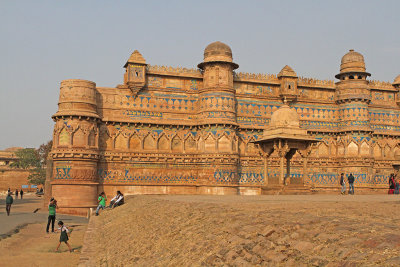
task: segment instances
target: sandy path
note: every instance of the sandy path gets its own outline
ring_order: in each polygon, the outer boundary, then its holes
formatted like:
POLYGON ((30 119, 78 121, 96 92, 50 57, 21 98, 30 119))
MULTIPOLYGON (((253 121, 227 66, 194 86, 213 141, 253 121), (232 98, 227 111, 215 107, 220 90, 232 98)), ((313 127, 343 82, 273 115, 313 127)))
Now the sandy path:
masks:
POLYGON ((137 196, 127 201, 127 205, 102 213, 100 217, 95 217, 97 230, 93 231, 94 239, 91 246, 96 253, 91 256, 93 266, 230 266, 314 266, 400 266, 400 260, 400 201, 392 196, 265 196, 251 197, 229 196, 137 196))
POLYGON ((82 246, 83 236, 87 225, 73 225, 73 229, 70 240, 70 243, 75 252, 69 253, 66 245, 62 244, 58 253, 54 252, 59 240, 59 234, 45 234, 43 230, 46 224, 31 224, 19 230, 20 232, 0 241, 0 263, 8 263, 7 266, 15 265, 18 266, 55 266, 59 267, 64 266, 77 266, 79 260, 80 252, 82 246))
POLYGON ((23 200, 19 199, 15 200, 11 210, 11 215, 7 216, 4 209, 5 203, 4 199, 0 199, 0 266, 16 265, 21 266, 76 266, 79 260, 83 237, 88 222, 86 218, 81 217, 57 214, 56 220, 62 220, 73 229, 71 239, 72 245, 76 250, 75 254, 67 252, 67 248, 63 243, 61 246, 61 253, 55 253, 54 251, 58 243, 59 238, 59 234, 45 234, 48 212, 44 207, 42 203, 43 199, 37 197, 33 194, 25 194, 23 200), (18 229, 23 226, 17 234, 14 229, 18 229), (39 208, 37 213, 32 212, 39 208))

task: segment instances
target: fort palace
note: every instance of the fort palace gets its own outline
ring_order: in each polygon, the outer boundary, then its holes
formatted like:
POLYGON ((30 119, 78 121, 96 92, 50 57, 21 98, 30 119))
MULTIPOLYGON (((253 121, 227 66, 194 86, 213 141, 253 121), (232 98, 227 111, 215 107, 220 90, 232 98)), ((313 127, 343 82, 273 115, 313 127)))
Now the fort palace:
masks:
POLYGON ((134 194, 233 194, 250 195, 276 193, 331 191, 339 189, 340 173, 354 174, 356 190, 383 191, 387 186, 388 175, 396 170, 400 163, 400 75, 391 83, 370 80, 362 55, 352 49, 342 57, 339 74, 333 75, 336 81, 300 77, 290 66, 284 66, 278 74, 257 74, 238 72, 239 65, 233 61, 231 48, 223 42, 213 42, 204 49, 204 60, 193 69, 149 65, 139 51, 134 51, 125 64, 123 83, 114 87, 99 87, 92 81, 72 79, 61 81, 58 110, 52 117, 55 122, 53 137, 53 148, 49 159, 52 163, 46 181, 47 191, 58 200, 62 212, 83 214, 97 205, 98 193, 104 191, 109 197, 120 189, 125 195, 134 194))

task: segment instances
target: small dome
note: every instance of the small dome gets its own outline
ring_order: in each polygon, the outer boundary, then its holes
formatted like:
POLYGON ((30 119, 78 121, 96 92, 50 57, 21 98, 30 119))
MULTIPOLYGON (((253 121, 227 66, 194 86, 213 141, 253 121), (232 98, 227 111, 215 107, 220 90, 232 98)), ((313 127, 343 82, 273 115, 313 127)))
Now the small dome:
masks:
POLYGON ((221 42, 217 41, 217 42, 212 43, 207 46, 204 51, 204 62, 220 61, 231 62, 233 61, 232 56, 232 52, 231 48, 227 45, 221 42))
POLYGON ((286 103, 279 108, 272 114, 270 123, 270 127, 285 127, 300 128, 300 121, 299 116, 295 109, 290 108, 286 103))
POLYGON ((393 85, 400 85, 400 75, 398 75, 394 80, 393 85))
POLYGON ((239 65, 235 63, 233 63, 232 52, 231 48, 227 45, 219 41, 210 44, 205 48, 204 53, 204 62, 203 62, 197 65, 200 69, 204 69, 205 63, 212 62, 226 62, 230 63, 233 67, 233 69, 238 69, 239 65))
POLYGON ((340 73, 353 72, 364 72, 366 71, 364 59, 363 55, 351 49, 351 50, 342 57, 340 69, 340 73))

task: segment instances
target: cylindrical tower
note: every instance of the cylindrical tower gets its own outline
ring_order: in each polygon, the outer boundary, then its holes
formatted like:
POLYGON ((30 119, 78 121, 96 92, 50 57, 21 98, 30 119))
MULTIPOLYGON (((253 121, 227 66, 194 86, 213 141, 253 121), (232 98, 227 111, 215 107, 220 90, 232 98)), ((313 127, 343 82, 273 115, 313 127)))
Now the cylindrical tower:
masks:
MULTIPOLYGON (((239 68, 237 64, 233 63, 232 52, 229 46, 221 42, 215 42, 208 45, 204 51, 204 61, 197 66, 203 71, 203 88, 199 90, 199 124, 203 127, 201 131, 205 144, 203 150, 204 154, 213 154, 214 159, 217 158, 214 163, 209 162, 205 162, 204 179, 208 179, 213 178, 216 185, 237 185, 238 181, 238 154, 236 128, 237 128, 235 91, 233 85, 233 70, 239 68)), ((217 192, 208 192, 213 193, 229 194, 233 190, 228 187, 216 187, 207 190, 220 190, 217 192)))
POLYGON ((340 71, 335 77, 339 79, 340 81, 336 83, 336 101, 339 105, 340 126, 342 132, 357 131, 371 131, 368 113, 368 105, 371 101, 370 92, 366 78, 371 75, 366 70, 363 56, 359 53, 351 50, 342 57, 340 71))
POLYGON ((339 131, 337 139, 338 147, 338 158, 339 168, 338 173, 343 172, 347 174, 352 173, 356 178, 356 183, 361 186, 370 186, 364 182, 370 179, 374 172, 372 166, 374 161, 371 149, 373 145, 372 136, 373 131, 370 124, 369 113, 369 105, 371 98, 367 78, 371 74, 366 71, 364 57, 359 53, 351 50, 343 56, 341 62, 340 73, 334 76, 341 81, 336 83, 336 102, 339 107, 339 131), (368 177, 368 179, 363 181, 360 177, 368 177))
POLYGON ((99 117, 97 111, 96 88, 96 84, 90 81, 73 79, 74 80, 65 80, 61 82, 58 112, 51 117, 55 122, 55 126, 53 136, 53 148, 51 154, 53 161, 53 172, 51 184, 52 188, 52 194, 57 200, 61 212, 85 215, 89 208, 95 207, 97 203, 96 200, 98 184, 97 165, 99 156, 98 145, 98 127, 99 117))
POLYGON ((221 42, 214 42, 207 46, 204 51, 204 62, 198 64, 198 67, 203 70, 203 88, 199 91, 200 111, 200 123, 205 124, 226 123, 236 125, 236 110, 235 95, 233 85, 233 70, 239 67, 237 64, 233 63, 232 52, 229 46, 221 42))

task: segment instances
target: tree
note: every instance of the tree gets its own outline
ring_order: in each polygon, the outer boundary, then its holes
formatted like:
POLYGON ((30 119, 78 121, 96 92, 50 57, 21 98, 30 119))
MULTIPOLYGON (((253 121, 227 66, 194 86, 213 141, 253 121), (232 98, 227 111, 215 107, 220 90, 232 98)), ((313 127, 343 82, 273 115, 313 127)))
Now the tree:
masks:
POLYGON ((34 168, 40 166, 40 161, 37 154, 35 149, 33 148, 24 148, 26 149, 21 149, 15 152, 15 154, 18 159, 18 160, 10 164, 11 167, 26 169, 34 167, 34 168))
POLYGON ((52 140, 51 140, 46 143, 41 145, 40 146, 37 150, 38 156, 39 154, 40 161, 42 165, 42 166, 46 166, 47 160, 48 155, 52 148, 53 142, 52 140))
POLYGON ((42 185, 45 183, 46 175, 46 169, 47 157, 52 147, 52 141, 50 141, 44 144, 43 144, 37 149, 31 148, 27 148, 16 151, 16 155, 18 160, 10 165, 13 167, 25 169, 29 169, 30 174, 27 178, 30 184, 42 185))
POLYGON ((27 178, 30 184, 40 185, 44 185, 46 178, 46 169, 42 167, 37 167, 39 168, 36 168, 29 170, 30 174, 27 178))

